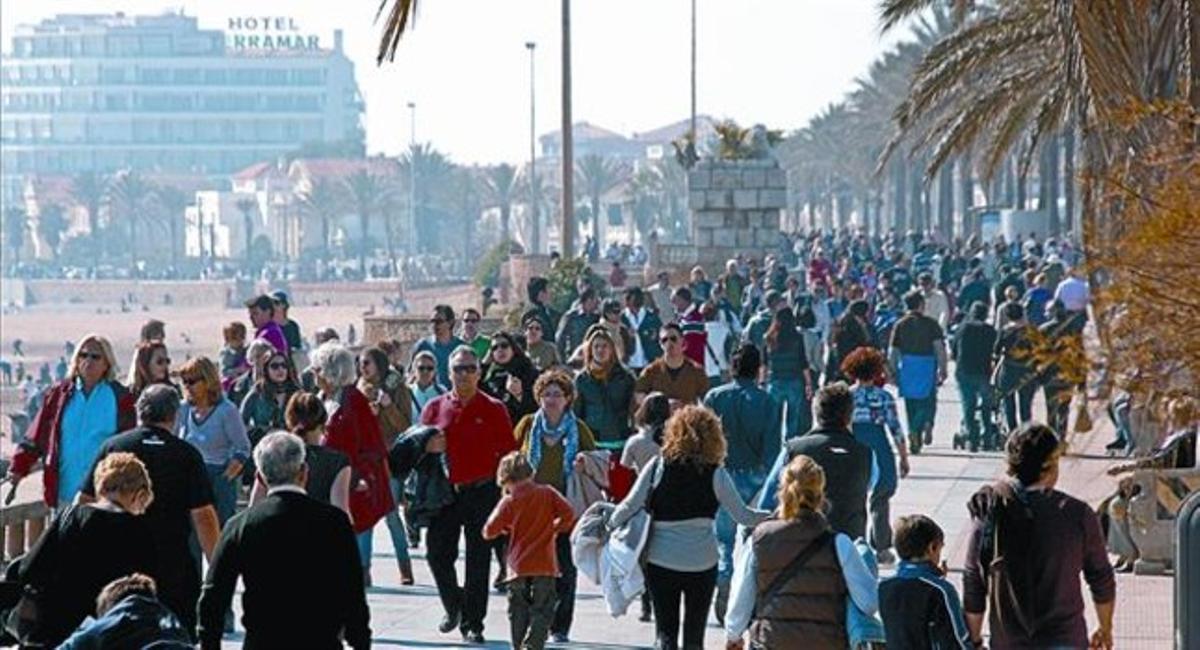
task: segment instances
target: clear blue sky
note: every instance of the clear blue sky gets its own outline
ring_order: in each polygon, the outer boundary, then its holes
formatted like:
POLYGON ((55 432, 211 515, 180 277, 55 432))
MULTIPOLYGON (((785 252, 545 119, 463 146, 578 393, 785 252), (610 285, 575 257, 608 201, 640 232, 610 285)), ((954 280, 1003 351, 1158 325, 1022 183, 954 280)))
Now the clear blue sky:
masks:
MULTIPOLYGON (((560 0, 421 0, 415 28, 403 41, 396 61, 378 68, 373 59, 380 29, 373 22, 377 1, 211 0, 58 0, 52 1, 0 0, 0 35, 7 52, 14 24, 36 22, 52 12, 94 12, 159 13, 170 7, 198 17, 203 27, 224 28, 230 16, 293 16, 303 33, 316 33, 328 44, 335 26, 345 30, 347 55, 355 62, 359 83, 367 102, 366 126, 369 151, 395 154, 407 146, 409 135, 408 101, 417 103, 417 135, 463 163, 525 160, 528 154, 529 67, 525 41, 537 42, 537 133, 558 129, 560 80, 560 0)), ((897 35, 879 36, 875 0, 698 0, 698 111, 788 130, 800 127, 827 103, 838 100, 897 35)), ((572 4, 574 117, 624 133, 648 130, 686 117, 689 109, 689 0, 577 0, 572 4)))

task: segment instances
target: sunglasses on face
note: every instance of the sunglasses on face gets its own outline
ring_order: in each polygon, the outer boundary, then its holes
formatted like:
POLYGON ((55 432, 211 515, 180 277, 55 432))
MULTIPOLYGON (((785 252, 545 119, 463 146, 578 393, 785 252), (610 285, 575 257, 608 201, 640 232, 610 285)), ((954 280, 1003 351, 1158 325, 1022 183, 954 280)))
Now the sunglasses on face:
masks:
POLYGON ((271 370, 287 370, 287 363, 278 362, 269 364, 268 368, 271 370))
POLYGON ((417 370, 420 372, 432 372, 434 371, 434 367, 430 366, 418 366, 417 370))
POLYGON ((104 357, 101 353, 95 352, 81 352, 80 355, 80 360, 102 361, 104 357))
POLYGON ((665 344, 679 341, 679 337, 672 335, 670 336, 665 336, 660 338, 660 343, 665 344))
POLYGON ((492 348, 494 350, 502 350, 511 348, 510 344, 504 342, 500 342, 493 345, 492 348))
POLYGON ((453 367, 452 370, 455 374, 475 374, 478 370, 478 366, 474 365, 459 365, 453 367))

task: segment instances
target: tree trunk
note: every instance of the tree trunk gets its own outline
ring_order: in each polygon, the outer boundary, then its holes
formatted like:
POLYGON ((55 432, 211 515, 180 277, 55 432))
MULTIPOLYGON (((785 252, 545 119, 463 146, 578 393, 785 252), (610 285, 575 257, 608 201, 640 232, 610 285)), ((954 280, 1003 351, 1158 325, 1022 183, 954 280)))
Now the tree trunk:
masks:
POLYGON ((968 150, 961 155, 958 161, 959 177, 959 186, 960 236, 965 238, 975 233, 977 229, 971 211, 974 199, 974 181, 971 151, 968 150))
POLYGON ((1062 231, 1067 232, 1072 231, 1076 226, 1076 212, 1075 208, 1077 183, 1075 167, 1076 151, 1076 139, 1075 126, 1072 122, 1065 128, 1063 136, 1063 172, 1062 176, 1063 194, 1065 201, 1065 209, 1062 221, 1062 231))
POLYGON ((1044 207, 1047 217, 1049 232, 1056 236, 1062 232, 1058 201, 1060 190, 1059 149, 1059 139, 1056 134, 1048 136, 1043 147, 1044 154, 1043 159, 1044 169, 1041 174, 1043 183, 1046 187, 1044 194, 1046 198, 1044 207))
POLYGON ((129 216, 129 230, 130 238, 129 242, 130 256, 130 267, 131 273, 135 278, 137 275, 137 253, 138 249, 136 236, 137 232, 136 225, 137 218, 135 212, 131 212, 129 216))
POLYGON ((1026 210, 1028 207, 1028 184, 1027 169, 1023 169, 1019 159, 1013 160, 1016 191, 1015 209, 1026 210))
POLYGON ((168 222, 170 241, 170 252, 172 265, 177 272, 179 268, 178 243, 178 225, 175 219, 170 219, 168 222))
POLYGON ((363 279, 367 278, 367 272, 365 262, 368 233, 368 225, 369 218, 365 211, 360 208, 359 212, 360 226, 359 264, 359 269, 363 279))
POLYGON ((600 198, 598 194, 591 197, 592 225, 592 238, 597 251, 598 260, 603 253, 603 246, 601 240, 600 207, 600 198))
POLYGON ((329 215, 321 215, 322 235, 322 248, 323 260, 327 269, 331 259, 330 248, 330 219, 329 215))
POLYGON ((244 258, 248 267, 251 257, 251 244, 253 240, 253 223, 252 218, 248 212, 244 212, 243 215, 245 236, 244 247, 245 245, 244 258))
POLYGON ((389 269, 388 277, 393 277, 398 271, 397 261, 395 253, 394 241, 394 235, 392 221, 390 216, 384 215, 385 235, 385 244, 390 266, 389 269))
POLYGON ((859 226, 864 232, 871 232, 872 224, 872 219, 870 194, 869 190, 864 189, 859 196, 860 215, 859 226))
POLYGON ((892 210, 891 229, 902 232, 907 226, 907 208, 908 204, 907 193, 908 186, 907 173, 907 166, 901 155, 893 158, 892 168, 893 200, 892 210))
POLYGON ((507 202, 503 202, 500 206, 501 212, 501 242, 506 244, 511 241, 510 225, 511 213, 511 204, 507 202))
POLYGON ((1016 180, 1013 158, 1010 155, 1004 162, 1002 169, 1004 180, 1004 203, 1007 207, 1012 208, 1017 207, 1016 180))
POLYGON ((912 160, 913 169, 909 170, 909 222, 906 229, 918 232, 923 231, 924 227, 925 207, 923 199, 923 180, 921 171, 924 167, 922 159, 912 160))
POLYGON ((950 162, 942 167, 939 173, 939 186, 937 212, 937 229, 941 241, 949 241, 953 233, 954 205, 954 163, 950 162))

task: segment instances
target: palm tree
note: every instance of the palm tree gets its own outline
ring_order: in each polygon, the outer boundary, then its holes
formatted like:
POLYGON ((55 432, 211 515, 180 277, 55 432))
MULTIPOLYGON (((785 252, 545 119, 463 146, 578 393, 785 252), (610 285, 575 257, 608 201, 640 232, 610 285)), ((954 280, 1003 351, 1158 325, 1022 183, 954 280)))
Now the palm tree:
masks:
POLYGON ((170 257, 172 266, 178 269, 179 265, 179 251, 182 241, 179 230, 184 220, 184 212, 193 199, 177 187, 165 186, 158 191, 158 204, 161 211, 161 219, 166 228, 169 237, 170 257))
POLYGON ((663 198, 663 179, 659 172, 659 166, 646 165, 640 168, 630 179, 630 192, 633 204, 632 208, 634 224, 634 228, 639 240, 644 241, 657 227, 661 221, 664 203, 663 198))
POLYGON ((627 170, 615 160, 595 154, 589 154, 581 158, 576 165, 575 171, 578 184, 588 198, 592 223, 592 238, 599 250, 603 250, 600 231, 601 209, 601 199, 603 195, 622 181, 627 175, 627 170))
POLYGON ((331 220, 340 214, 343 194, 343 186, 333 180, 324 178, 316 178, 307 190, 297 196, 300 210, 305 217, 320 220, 322 237, 321 239, 322 259, 327 264, 330 260, 331 220))
POLYGON ((64 234, 69 227, 69 223, 65 216, 63 207, 58 204, 49 204, 40 211, 36 224, 37 235, 47 244, 53 258, 57 260, 59 247, 62 242, 64 234))
MULTIPOLYGON (((377 53, 377 64, 381 64, 386 60, 393 61, 400 40, 411 22, 415 19, 417 4, 416 0, 392 0, 392 7, 388 12, 377 53)), ((382 15, 389 0, 381 0, 376 16, 376 20, 382 15)))
POLYGON ((445 155, 427 143, 412 145, 401 161, 401 173, 405 176, 410 176, 409 168, 415 169, 416 187, 415 195, 416 203, 414 210, 416 217, 415 230, 417 250, 433 250, 436 246, 439 238, 435 220, 422 218, 422 212, 430 212, 442 206, 435 206, 435 200, 442 200, 446 198, 446 189, 455 167, 445 155))
POLYGON ((488 196, 488 200, 500 208, 501 234, 501 242, 511 242, 510 221, 513 201, 517 187, 517 175, 516 168, 512 165, 504 163, 487 169, 485 179, 488 196))
POLYGON ((84 172, 73 177, 71 192, 77 203, 84 206, 88 214, 89 232, 93 239, 98 241, 100 228, 99 221, 100 208, 105 196, 105 189, 108 181, 104 176, 93 172, 84 172))
POLYGON ((518 233, 525 232, 524 236, 517 237, 525 244, 527 253, 536 254, 541 250, 541 232, 543 221, 543 215, 553 214, 553 201, 554 189, 548 186, 548 180, 545 174, 530 175, 527 167, 517 180, 518 185, 516 195, 525 199, 527 208, 523 215, 525 222, 522 227, 517 228, 518 233))
POLYGON ((235 205, 242 217, 244 232, 244 244, 245 248, 244 257, 248 270, 251 259, 251 244, 253 243, 254 223, 254 214, 257 210, 258 204, 254 198, 246 197, 236 201, 235 205))
MULTIPOLYGON (((370 219, 381 211, 391 190, 384 178, 365 169, 360 169, 345 179, 345 189, 347 197, 353 205, 358 216, 360 225, 359 266, 361 272, 366 275, 366 259, 369 242, 369 227, 370 219)), ((387 244, 389 258, 395 270, 395 257, 390 235, 387 244)))
POLYGON ((124 170, 116 174, 107 187, 106 196, 113 214, 127 222, 129 237, 128 243, 130 256, 131 272, 137 274, 138 254, 138 242, 137 235, 139 225, 147 220, 152 211, 157 189, 153 183, 149 182, 132 170, 124 170))
POLYGON ((22 206, 14 204, 7 207, 4 212, 4 226, 3 230, 6 243, 12 252, 13 266, 14 270, 19 266, 21 253, 24 246, 25 235, 28 228, 28 215, 22 206))

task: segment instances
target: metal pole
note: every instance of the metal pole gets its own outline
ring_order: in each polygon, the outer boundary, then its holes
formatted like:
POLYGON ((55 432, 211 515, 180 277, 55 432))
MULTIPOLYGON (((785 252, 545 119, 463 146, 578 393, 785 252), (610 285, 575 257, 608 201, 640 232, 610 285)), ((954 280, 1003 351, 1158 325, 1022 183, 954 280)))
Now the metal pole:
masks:
POLYGON ((536 43, 531 41, 525 44, 530 56, 530 161, 529 184, 529 204, 531 212, 531 218, 532 232, 530 253, 537 255, 540 251, 540 228, 538 203, 535 190, 536 180, 536 155, 535 140, 536 136, 535 113, 535 51, 536 43))
POLYGON ((562 183, 561 206, 562 211, 561 234, 561 255, 566 259, 574 257, 574 232, 575 226, 573 196, 573 141, 571 107, 571 64, 570 41, 570 0, 562 0, 562 139, 561 164, 562 183))
POLYGON ((408 253, 411 257, 416 254, 416 234, 415 230, 416 218, 415 204, 416 174, 416 163, 415 156, 416 150, 415 127, 415 102, 406 103, 410 111, 410 150, 409 154, 410 176, 409 199, 409 222, 407 231, 408 247, 408 253))

